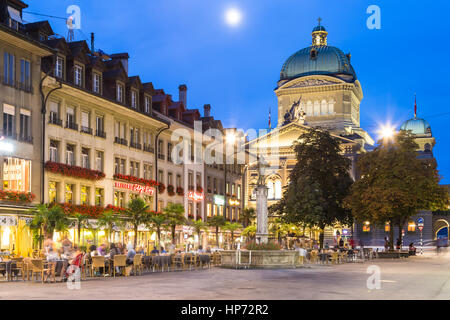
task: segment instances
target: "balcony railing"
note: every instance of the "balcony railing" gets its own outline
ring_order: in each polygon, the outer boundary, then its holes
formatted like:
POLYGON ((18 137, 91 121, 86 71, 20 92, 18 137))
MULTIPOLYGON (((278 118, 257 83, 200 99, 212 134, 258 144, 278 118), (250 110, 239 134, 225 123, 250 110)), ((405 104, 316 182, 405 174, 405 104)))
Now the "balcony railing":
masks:
POLYGON ((96 130, 96 134, 94 134, 98 137, 100 137, 106 139, 106 132, 102 131, 96 130))
POLYGON ((81 128, 80 132, 92 135, 93 131, 93 129, 88 127, 81 126, 81 128))
POLYGON ((115 137, 115 138, 114 142, 118 144, 125 145, 123 146, 128 146, 128 143, 126 139, 118 138, 120 137, 115 137))
POLYGON ((78 131, 78 126, 75 122, 71 121, 72 122, 66 121, 66 128, 78 131))
POLYGON ((154 153, 154 149, 151 145, 147 144, 144 144, 143 146, 143 150, 147 152, 154 153))
POLYGON ((130 142, 130 147, 136 149, 142 150, 142 145, 139 143, 134 142, 130 142))
POLYGON ((3 85, 9 86, 19 90, 21 90, 32 94, 33 88, 31 85, 32 84, 23 83, 19 81, 15 80, 11 81, 7 78, 4 77, 4 75, 1 75, 1 81, 3 85))
POLYGON ((49 124, 53 124, 55 125, 62 126, 62 120, 57 117, 58 116, 54 114, 49 117, 49 124))
POLYGON ((29 136, 28 137, 24 136, 18 136, 18 140, 21 142, 32 144, 33 144, 33 137, 29 136))

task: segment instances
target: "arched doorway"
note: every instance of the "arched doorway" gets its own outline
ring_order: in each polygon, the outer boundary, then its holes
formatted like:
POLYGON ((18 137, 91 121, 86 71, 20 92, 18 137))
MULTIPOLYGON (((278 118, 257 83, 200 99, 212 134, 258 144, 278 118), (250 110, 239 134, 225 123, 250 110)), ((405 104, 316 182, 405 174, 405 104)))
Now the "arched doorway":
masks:
POLYGON ((440 219, 435 222, 435 238, 436 240, 441 239, 445 239, 443 240, 448 241, 449 229, 449 224, 446 220, 442 219, 440 219))

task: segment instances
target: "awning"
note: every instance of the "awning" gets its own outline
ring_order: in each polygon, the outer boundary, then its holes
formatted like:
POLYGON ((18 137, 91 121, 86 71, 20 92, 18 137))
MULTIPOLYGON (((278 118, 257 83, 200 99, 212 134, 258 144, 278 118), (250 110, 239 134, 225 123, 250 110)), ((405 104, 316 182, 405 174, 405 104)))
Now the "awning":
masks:
POLYGON ((8 12, 11 19, 23 24, 22 17, 21 19, 20 12, 18 10, 9 6, 8 7, 8 12))

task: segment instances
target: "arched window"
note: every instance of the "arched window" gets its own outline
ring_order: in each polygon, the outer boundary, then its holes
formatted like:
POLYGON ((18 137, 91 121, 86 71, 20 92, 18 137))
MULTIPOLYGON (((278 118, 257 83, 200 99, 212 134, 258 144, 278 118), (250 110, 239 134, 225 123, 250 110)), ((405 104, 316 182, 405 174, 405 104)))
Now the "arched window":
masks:
POLYGON ((334 114, 334 106, 335 102, 333 99, 329 101, 328 106, 328 114, 334 114))
POLYGON ((328 112, 328 108, 326 100, 322 100, 321 103, 321 115, 326 115, 328 112))
POLYGON ((314 116, 319 116, 320 114, 320 105, 319 101, 314 101, 314 116))
POLYGON ((307 101, 306 112, 307 116, 312 116, 313 114, 313 106, 311 101, 307 101))
POLYGON ((268 199, 274 199, 274 183, 272 181, 268 181, 267 183, 268 193, 268 199))
POLYGON ((282 198, 282 184, 280 180, 277 180, 275 183, 275 199, 277 199, 277 200, 282 198))
POLYGON ((424 150, 427 151, 431 151, 431 145, 428 143, 427 142, 424 146, 424 150))

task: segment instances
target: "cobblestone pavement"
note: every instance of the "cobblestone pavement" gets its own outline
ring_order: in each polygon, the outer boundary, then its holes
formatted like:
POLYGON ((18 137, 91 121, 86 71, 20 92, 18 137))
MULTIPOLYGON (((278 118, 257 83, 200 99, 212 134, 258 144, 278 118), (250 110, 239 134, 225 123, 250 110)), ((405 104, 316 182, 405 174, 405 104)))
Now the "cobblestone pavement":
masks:
POLYGON ((136 277, 100 278, 82 281, 80 289, 69 290, 66 283, 44 284, 37 282, 0 282, 0 300, 11 299, 177 299, 229 299, 233 300, 250 299, 413 299, 450 299, 450 255, 444 254, 438 257, 432 253, 425 256, 399 260, 376 260, 363 263, 352 263, 329 266, 315 266, 295 269, 273 270, 237 270, 216 268, 194 271, 151 273, 136 277), (381 271, 381 289, 368 290, 366 282, 369 276, 366 269, 372 265, 377 265, 381 271))

